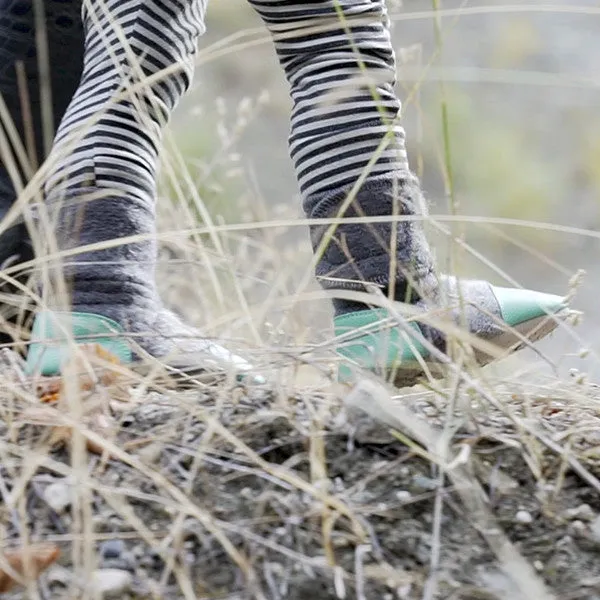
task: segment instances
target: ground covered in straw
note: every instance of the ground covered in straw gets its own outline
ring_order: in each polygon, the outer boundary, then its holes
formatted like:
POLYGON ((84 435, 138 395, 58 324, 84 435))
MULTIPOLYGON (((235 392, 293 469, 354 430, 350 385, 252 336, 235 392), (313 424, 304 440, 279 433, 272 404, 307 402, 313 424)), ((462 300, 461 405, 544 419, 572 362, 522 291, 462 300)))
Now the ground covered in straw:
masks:
POLYGON ((81 393, 75 402, 65 388, 58 400, 41 405, 29 384, 5 369, 0 426, 0 484, 3 552, 20 550, 28 543, 54 544, 61 550, 57 561, 29 582, 29 588, 15 587, 4 598, 44 598, 279 599, 408 599, 599 600, 600 594, 600 424, 596 389, 573 383, 543 383, 527 387, 495 383, 492 397, 486 390, 459 390, 452 394, 424 390, 392 395, 376 385, 355 391, 322 383, 309 387, 280 386, 243 390, 223 383, 182 392, 142 390, 112 382, 81 393))

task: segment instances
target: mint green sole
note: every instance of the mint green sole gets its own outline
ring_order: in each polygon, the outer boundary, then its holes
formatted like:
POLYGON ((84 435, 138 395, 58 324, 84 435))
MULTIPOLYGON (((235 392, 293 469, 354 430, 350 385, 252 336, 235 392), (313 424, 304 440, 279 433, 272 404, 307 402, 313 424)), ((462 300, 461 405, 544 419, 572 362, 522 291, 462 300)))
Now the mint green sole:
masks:
MULTIPOLYGON (((100 315, 90 313, 42 311, 36 315, 32 329, 32 339, 26 359, 25 372, 28 376, 37 375, 48 377, 60 375, 64 366, 74 354, 74 345, 96 344, 116 359, 121 365, 129 365, 141 378, 147 375, 156 365, 139 361, 134 362, 132 349, 126 340, 123 329, 118 323, 100 315)), ((194 387, 200 382, 206 384, 222 380, 226 375, 225 371, 217 371, 206 368, 203 356, 185 355, 182 364, 168 363, 162 365, 168 379, 179 388, 194 387)), ((239 384, 255 386, 265 384, 266 380, 262 375, 246 372, 237 372, 235 378, 239 384)))
POLYGON ((60 374, 63 367, 73 355, 73 344, 96 344, 116 358, 122 364, 132 364, 132 351, 123 336, 123 329, 118 323, 103 316, 91 313, 61 312, 42 311, 35 316, 31 336, 32 340, 27 353, 25 371, 27 375, 55 376, 60 374))
POLYGON ((389 313, 384 309, 375 309, 354 312, 341 315, 334 320, 335 335, 338 342, 337 353, 342 357, 349 360, 341 362, 338 372, 338 381, 346 383, 353 379, 353 370, 350 365, 355 365, 365 370, 381 374, 405 367, 413 368, 418 362, 417 355, 424 359, 430 354, 417 338, 420 334, 420 328, 416 322, 409 323, 408 330, 416 332, 414 337, 403 331, 398 327, 390 326, 389 313))
MULTIPOLYGON (((338 381, 342 383, 353 383, 360 371, 368 371, 391 381, 398 387, 412 386, 424 376, 424 364, 434 377, 441 377, 444 373, 443 364, 432 359, 429 352, 419 341, 420 328, 416 322, 407 323, 409 331, 414 329, 416 337, 412 338, 409 333, 396 326, 385 309, 375 309, 343 314, 334 320, 335 335, 338 342, 337 352, 343 359, 338 369, 338 381)), ((534 292, 529 298, 546 300, 542 306, 531 301, 527 307, 518 302, 524 297, 520 290, 516 294, 505 288, 494 288, 500 304, 507 327, 506 331, 496 338, 487 341, 497 346, 499 350, 515 351, 524 345, 523 339, 533 342, 546 336, 556 328, 560 319, 571 313, 559 297, 534 292)), ((484 365, 494 360, 493 356, 476 350, 475 355, 478 365, 484 365)))

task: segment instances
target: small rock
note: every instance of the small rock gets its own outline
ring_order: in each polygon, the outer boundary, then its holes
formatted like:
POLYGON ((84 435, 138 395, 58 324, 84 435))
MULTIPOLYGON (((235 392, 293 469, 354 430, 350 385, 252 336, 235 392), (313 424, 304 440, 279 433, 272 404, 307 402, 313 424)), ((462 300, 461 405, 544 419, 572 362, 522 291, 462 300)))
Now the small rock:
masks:
POLYGON ((533 562, 533 566, 537 572, 542 572, 544 569, 544 565, 542 561, 538 560, 537 560, 533 562))
POLYGON ((415 475, 412 480, 413 485, 417 490, 422 491, 432 491, 437 489, 439 485, 438 481, 434 479, 421 475, 415 475))
POLYGON ((161 456, 164 450, 164 444, 156 442, 155 443, 151 443, 144 447, 139 450, 138 455, 142 461, 149 465, 157 463, 161 456))
POLYGON ((72 578, 72 573, 69 569, 57 564, 55 564, 50 567, 46 573, 46 582, 49 584, 59 584, 66 587, 70 582, 72 578))
POLYGON ((70 486, 60 481, 58 481, 48 485, 43 492, 43 500, 58 514, 62 514, 70 505, 72 501, 71 490, 70 486))
POLYGON ((252 499, 255 494, 251 487, 245 487, 240 490, 239 494, 242 498, 247 499, 252 499))
POLYGON ((409 600, 412 589, 412 583, 407 583, 397 588, 396 593, 399 600, 409 600))
POLYGON ((139 564, 143 567, 147 568, 154 569, 158 568, 161 564, 162 560, 161 556, 157 552, 153 550, 149 550, 146 554, 139 559, 139 564))
POLYGON ((112 559, 119 558, 126 550, 126 546, 122 540, 110 540, 103 542, 100 548, 100 556, 104 559, 112 559))
POLYGON ((133 582, 133 575, 127 571, 116 569, 98 569, 92 573, 91 581, 94 591, 99 594, 104 598, 114 598, 119 597, 130 589, 133 582))
POLYGON ((586 526, 583 521, 579 520, 575 520, 570 523, 569 527, 569 531, 572 533, 577 534, 581 534, 585 532, 586 530, 586 526))
POLYGON ((410 468, 406 466, 403 466, 398 469, 398 475, 402 478, 408 478, 411 472, 410 468))
POLYGON ((596 516, 596 514, 589 504, 582 504, 575 508, 564 510, 564 517, 570 520, 576 519, 584 521, 592 521, 596 516))
POLYGON ((332 538, 331 542, 334 547, 339 548, 346 548, 350 546, 350 542, 347 538, 343 537, 334 537, 336 538, 332 538))
POLYGON ((529 524, 533 522, 533 519, 532 514, 525 510, 519 510, 515 515, 515 521, 522 524, 529 524))
POLYGON ((106 559, 101 562, 101 568, 106 569, 114 569, 124 571, 128 571, 134 573, 136 570, 138 561, 134 559, 130 553, 124 552, 119 558, 113 559, 106 559))
POLYGON ((406 490, 400 490, 395 493, 396 497, 400 502, 405 503, 409 501, 412 497, 412 495, 410 491, 406 490))
POLYGON ((591 536, 596 542, 600 543, 600 516, 598 516, 591 522, 590 527, 590 534, 591 536))

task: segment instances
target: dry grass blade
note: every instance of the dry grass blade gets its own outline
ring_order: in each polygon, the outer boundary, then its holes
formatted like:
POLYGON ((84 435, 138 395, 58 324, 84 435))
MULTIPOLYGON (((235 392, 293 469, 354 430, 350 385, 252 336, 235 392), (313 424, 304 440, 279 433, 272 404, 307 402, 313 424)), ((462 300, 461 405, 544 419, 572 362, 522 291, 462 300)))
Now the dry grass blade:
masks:
MULTIPOLYGON (((341 420, 338 391, 331 386, 336 364, 327 293, 312 287, 314 260, 305 230, 316 225, 363 224, 422 220, 421 216, 340 217, 392 140, 384 139, 335 219, 299 219, 292 171, 282 170, 289 97, 273 59, 269 35, 236 0, 212 2, 208 33, 196 58, 201 84, 182 105, 165 137, 159 189, 158 276, 163 299, 209 335, 251 347, 255 360, 275 374, 269 390, 234 390, 225 382, 194 379, 188 391, 166 389, 172 378, 151 360, 148 372, 133 371, 91 351, 83 362, 66 366, 70 377, 33 381, 4 372, 0 408, 0 534, 8 551, 0 558, 0 587, 24 582, 31 596, 61 600, 81 596, 81 585, 106 558, 105 546, 126 545, 120 560, 144 579, 139 596, 175 600, 200 597, 339 598, 500 598, 542 600, 591 597, 598 586, 597 573, 580 578, 597 564, 597 497, 600 492, 598 390, 562 384, 525 390, 518 375, 516 390, 453 357, 444 364, 457 386, 436 382, 432 392, 405 392, 397 406, 383 389, 369 389, 368 403, 352 393, 346 402, 385 426, 365 440, 341 420), (34 579, 55 550, 39 541, 61 544, 65 568, 74 578, 66 583, 47 577, 34 579), (48 486, 67 486, 71 505, 58 512, 45 501, 48 486), (499 563, 514 586, 504 593, 485 577, 497 575, 499 563), (523 504, 533 521, 526 526, 513 519, 523 504), (27 562, 20 549, 50 549, 27 562), (314 366, 320 377, 294 374, 306 365, 314 366), (254 102, 257 82, 270 88, 254 102), (257 144, 255 122, 266 134, 257 144), (229 108, 244 96, 234 115, 229 108)), ((484 15, 492 15, 494 32, 510 20, 510 53, 486 38, 496 62, 490 65, 475 43, 477 58, 436 67, 439 50, 420 45, 418 64, 396 46, 404 111, 408 111, 407 141, 418 153, 410 158, 436 208, 426 219, 433 243, 461 253, 470 264, 456 265, 461 274, 483 271, 512 286, 546 284, 558 289, 585 255, 554 252, 559 245, 597 244, 600 236, 582 199, 581 222, 545 208, 556 197, 595 198, 597 155, 595 113, 566 118, 567 128, 548 127, 548 155, 533 175, 546 184, 522 195, 510 181, 528 184, 521 158, 538 147, 511 148, 511 125, 501 120, 503 103, 485 103, 485 114, 471 117, 481 104, 481 88, 494 93, 511 85, 510 123, 519 119, 519 94, 551 89, 552 101, 533 107, 524 102, 527 124, 516 125, 528 136, 528 122, 544 123, 544 114, 563 92, 569 109, 599 88, 584 51, 576 71, 549 72, 562 38, 540 64, 545 41, 519 25, 527 18, 592 21, 600 15, 598 7, 502 4, 429 10, 426 1, 388 4, 400 46, 407 39, 443 20, 448 45, 462 37, 461 19, 480 36, 484 15), (443 182, 451 183, 449 144, 440 144, 430 92, 437 81, 445 81, 451 130, 462 133, 451 141, 462 214, 443 215, 443 182), (512 197, 532 199, 542 196, 543 212, 509 212, 512 197), (570 168, 564 153, 575 156, 577 174, 562 191, 558 177, 570 168), (513 270, 512 249, 529 264, 513 270), (574 196, 575 180, 586 180, 589 187, 574 196), (536 244, 536 236, 551 238, 551 249, 536 244), (476 189, 495 172, 498 184, 476 189), (498 117, 502 135, 487 127, 498 117), (502 194, 501 207, 485 202, 502 194), (465 145, 472 136, 477 152, 465 145), (565 159, 552 173, 553 160, 565 159)), ((0 97, 0 155, 20 197, 0 224, 0 236, 15 222, 36 220, 46 175, 57 163, 37 165, 35 144, 49 146, 53 133, 47 36, 37 27, 42 95, 27 90, 29 67, 17 66, 22 115, 16 119, 0 97), (43 132, 35 132, 29 101, 42 104, 43 132)), ((48 301, 17 280, 21 270, 33 271, 44 288, 56 261, 75 262, 79 254, 147 240, 146 234, 59 252, 54 240, 48 240, 50 251, 23 265, 8 263, 0 274, 3 286, 14 286, 32 306, 45 308, 48 301)), ((147 86, 163 82, 180 64, 145 78, 121 30, 116 31, 135 73, 114 100, 130 99, 145 119, 147 86)), ((322 98, 331 107, 356 88, 376 90, 383 82, 365 69, 322 98)), ((430 322, 463 344, 494 355, 494 348, 431 315, 430 322)), ((304 35, 340 30, 340 21, 333 19, 317 27, 307 21, 304 35)), ((347 16, 341 27, 372 25, 371 15, 347 16)), ((72 145, 84 143, 100 112, 73 136, 72 145)), ((566 326, 559 335, 584 348, 586 341, 566 326)), ((286 27, 274 37, 285 47, 297 33, 286 27)), ((38 25, 49 4, 35 0, 38 25)), ((545 367, 561 367, 558 360, 540 353, 545 367)), ((394 313, 393 327, 414 315, 394 313)), ((61 298, 69 286, 59 280, 56 291, 61 298)), ((577 44, 567 38, 570 54, 577 55, 577 44)), ((600 357, 592 348, 588 356, 599 365, 600 357)), ((385 298, 366 296, 385 307, 385 298)), ((25 597, 17 588, 9 600, 25 597)), ((535 365, 522 376, 535 376, 535 365)))
MULTIPOLYGON (((458 494, 466 508, 472 523, 482 535, 497 558, 506 575, 513 581, 523 598, 536 598, 536 600, 557 600, 543 582, 503 532, 486 503, 486 496, 481 486, 463 465, 457 465, 449 469, 447 464, 437 464, 452 481, 458 494)), ((404 407, 393 404, 388 393, 382 385, 365 380, 359 383, 345 399, 347 405, 365 412, 374 418, 393 429, 408 432, 411 437, 428 449, 434 461, 439 442, 439 435, 435 430, 404 407)))

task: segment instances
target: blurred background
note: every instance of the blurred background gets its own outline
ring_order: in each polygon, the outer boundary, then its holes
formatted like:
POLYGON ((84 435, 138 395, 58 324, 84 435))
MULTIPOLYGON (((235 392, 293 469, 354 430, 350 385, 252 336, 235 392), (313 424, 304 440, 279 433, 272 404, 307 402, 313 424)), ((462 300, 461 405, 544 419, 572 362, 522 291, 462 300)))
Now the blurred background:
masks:
MULTIPOLYGON (((600 2, 588 0, 521 1, 512 5, 499 1, 445 0, 438 15, 442 39, 436 38, 436 15, 431 0, 407 0, 389 3, 398 62, 398 92, 405 101, 405 120, 411 165, 421 178, 434 216, 455 212, 466 219, 455 223, 440 221, 438 225, 453 229, 476 254, 461 251, 456 254, 458 272, 473 277, 485 277, 500 285, 511 279, 525 286, 566 295, 572 278, 581 268, 586 271, 572 306, 585 311, 585 325, 574 330, 582 339, 562 331, 540 346, 566 369, 574 366, 600 376, 600 361, 593 354, 599 349, 600 313, 598 282, 600 275, 600 119, 599 102, 600 2), (447 110, 451 172, 454 189, 454 209, 449 201, 442 120, 444 102, 447 110), (594 350, 587 359, 565 355, 578 353, 583 347, 594 350), (499 220, 523 220, 527 226, 503 223, 499 220)), ((276 297, 318 289, 311 281, 303 288, 311 258, 306 227, 293 225, 302 216, 299 196, 287 149, 289 102, 287 85, 277 63, 269 37, 245 0, 213 0, 209 8, 208 31, 202 40, 194 88, 179 109, 172 124, 166 162, 177 165, 163 179, 163 193, 177 183, 177 171, 185 164, 205 207, 195 211, 200 221, 220 231, 208 247, 217 256, 222 243, 235 257, 215 275, 225 291, 203 295, 203 320, 221 327, 219 304, 239 305, 239 295, 228 293, 227 277, 237 280, 249 305, 279 306, 276 297), (225 232, 222 225, 277 220, 290 225, 225 232), (248 270, 245 260, 254 253, 262 258, 248 270)), ((272 319, 272 336, 281 331, 302 342, 314 341, 327 334, 329 307, 322 299, 299 303, 283 321, 272 319)), ((443 266, 448 255, 449 237, 434 225, 428 231, 443 266)), ((180 298, 197 298, 198 288, 190 282, 188 291, 167 287, 168 292, 180 298)), ((180 278, 182 266, 170 267, 167 275, 180 278)), ((188 203, 185 192, 177 197, 188 203)))

